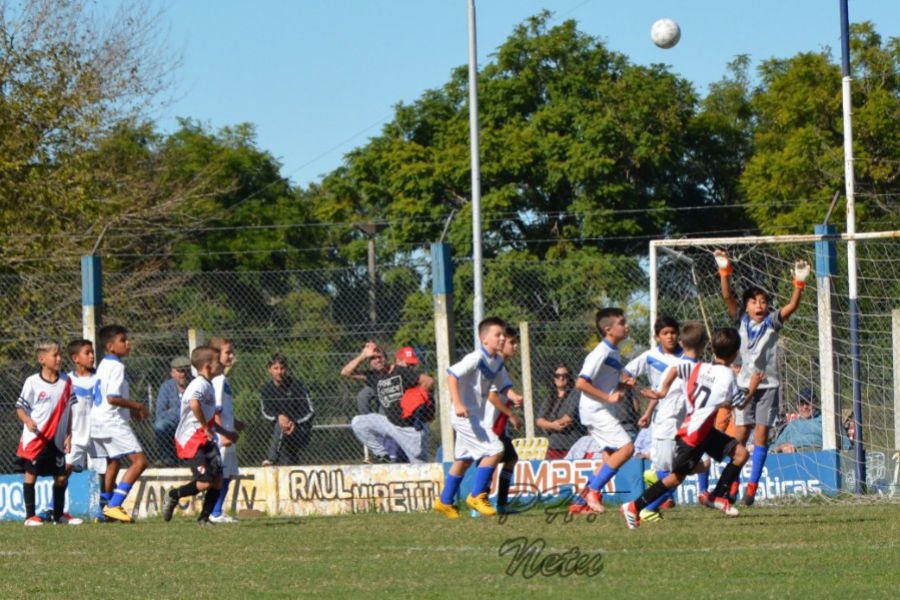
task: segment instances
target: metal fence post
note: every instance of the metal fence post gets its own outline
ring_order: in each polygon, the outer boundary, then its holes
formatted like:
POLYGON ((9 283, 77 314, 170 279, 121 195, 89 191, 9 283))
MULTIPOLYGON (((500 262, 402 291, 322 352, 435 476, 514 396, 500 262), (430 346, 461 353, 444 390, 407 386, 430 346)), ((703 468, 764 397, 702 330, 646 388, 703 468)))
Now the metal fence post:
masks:
POLYGON ((83 338, 94 343, 96 355, 100 357, 104 354, 105 350, 96 348, 96 335, 101 322, 102 300, 102 270, 101 257, 94 255, 86 255, 81 258, 82 300, 83 338))
POLYGON ((453 288, 452 281, 453 275, 452 250, 449 244, 435 243, 431 246, 436 351, 437 359, 437 368, 436 377, 438 390, 442 453, 443 462, 452 461, 454 454, 454 447, 452 423, 453 411, 449 390, 446 380, 448 370, 454 361, 455 349, 455 332, 453 314, 453 288))

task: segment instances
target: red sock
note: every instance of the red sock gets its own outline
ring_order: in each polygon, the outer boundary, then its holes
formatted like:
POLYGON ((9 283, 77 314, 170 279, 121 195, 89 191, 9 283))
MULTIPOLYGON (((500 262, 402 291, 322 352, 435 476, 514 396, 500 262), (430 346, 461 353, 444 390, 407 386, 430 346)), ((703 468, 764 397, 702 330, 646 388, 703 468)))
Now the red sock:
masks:
POLYGON ((746 495, 751 497, 756 495, 755 494, 757 490, 758 486, 758 484, 756 483, 750 482, 747 484, 747 488, 746 495))
POLYGON ((732 497, 736 497, 739 491, 740 482, 739 481, 735 481, 731 483, 730 490, 729 492, 732 497))

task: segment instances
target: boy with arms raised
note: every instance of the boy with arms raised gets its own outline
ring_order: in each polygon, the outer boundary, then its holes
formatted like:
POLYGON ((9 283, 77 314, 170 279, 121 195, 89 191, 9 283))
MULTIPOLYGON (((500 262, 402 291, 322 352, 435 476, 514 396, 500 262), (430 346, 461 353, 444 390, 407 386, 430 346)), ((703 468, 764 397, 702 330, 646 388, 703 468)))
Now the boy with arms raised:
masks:
MULTIPOLYGON (((604 513, 601 489, 614 477, 618 470, 633 454, 634 448, 631 438, 621 424, 625 417, 627 408, 624 404, 626 385, 619 381, 623 368, 618 346, 628 336, 628 327, 623 309, 608 307, 597 312, 596 325, 602 340, 586 358, 575 385, 582 392, 579 407, 581 421, 604 454, 604 461, 600 469, 591 476, 584 499, 592 512, 604 513)), ((578 508, 577 499, 572 508, 578 508)))
POLYGON ((99 388, 91 413, 91 435, 95 457, 108 460, 103 491, 101 495, 101 505, 105 502, 102 513, 108 519, 132 524, 133 520, 123 509, 122 505, 133 485, 148 465, 148 461, 130 425, 132 415, 139 420, 147 417, 149 413, 145 404, 129 399, 130 391, 122 359, 131 352, 126 329, 120 325, 110 325, 101 328, 98 334, 98 344, 105 354, 95 373, 99 388), (120 481, 116 483, 123 458, 127 458, 131 464, 120 481))
MULTIPOLYGON (((715 357, 715 363, 683 363, 668 369, 658 391, 644 391, 648 397, 665 398, 674 384, 680 386, 686 400, 686 416, 678 430, 671 473, 646 490, 637 500, 624 504, 621 509, 627 526, 633 529, 640 524, 640 512, 656 500, 675 488, 701 464, 704 453, 719 461, 730 455, 731 461, 724 469, 708 505, 721 510, 728 516, 738 516, 738 511, 732 507, 726 496, 731 484, 735 480, 749 455, 742 444, 713 427, 716 413, 719 407, 728 404, 741 407, 752 395, 761 378, 758 374, 750 380, 750 389, 745 393, 738 388, 731 365, 737 357, 740 346, 740 336, 734 328, 717 329, 713 335, 712 344, 715 357)), ((696 329, 686 324, 681 340, 686 355, 699 360, 707 342, 705 330, 698 322, 696 329)))
MULTIPOLYGON (((638 424, 642 427, 650 427, 651 439, 650 457, 652 461, 652 469, 644 473, 644 479, 648 486, 665 477, 671 471, 675 445, 675 435, 684 415, 684 400, 679 388, 675 385, 666 397, 660 400, 652 398, 638 424)), ((646 376, 653 390, 658 390, 666 370, 684 361, 696 361, 690 357, 685 357, 682 349, 678 342, 679 334, 679 324, 672 316, 660 316, 654 324, 654 332, 658 345, 644 352, 625 366, 625 373, 631 377, 646 376)), ((659 518, 658 510, 663 503, 671 498, 670 494, 661 498, 642 512, 641 519, 645 521, 651 521, 659 518)))
POLYGON ((169 491, 163 504, 164 521, 170 521, 180 498, 196 495, 202 491, 206 491, 198 521, 199 525, 209 525, 212 511, 218 499, 223 483, 222 459, 214 430, 221 429, 216 427, 217 405, 212 380, 222 372, 222 365, 219 360, 220 351, 210 346, 198 346, 191 352, 191 362, 198 376, 191 381, 182 396, 180 420, 174 436, 178 458, 190 461, 193 478, 189 483, 169 491))
POLYGON ((78 525, 82 522, 64 513, 65 496, 67 485, 67 476, 65 456, 70 447, 70 420, 71 406, 75 401, 71 380, 64 374, 59 372, 62 360, 58 344, 50 340, 39 342, 36 348, 38 361, 41 367, 39 372, 27 378, 16 404, 16 414, 24 425, 17 451, 20 463, 24 468, 23 494, 26 513, 25 526, 43 526, 43 520, 35 514, 35 485, 38 476, 50 476, 54 478, 53 491, 53 521, 63 524, 78 525))
POLYGON ((745 408, 735 410, 734 418, 737 439, 746 444, 752 429, 754 434, 751 476, 743 501, 746 506, 752 505, 768 452, 768 431, 776 424, 780 406, 780 379, 778 365, 778 339, 780 331, 787 320, 798 308, 806 280, 810 272, 810 266, 802 260, 796 262, 792 272, 794 288, 789 303, 779 310, 771 308, 769 295, 761 288, 752 286, 743 293, 742 300, 743 313, 731 290, 730 281, 732 270, 731 263, 725 251, 719 250, 714 253, 719 270, 722 295, 728 312, 739 332, 741 341, 740 352, 741 366, 737 381, 742 390, 748 390, 750 379, 758 372, 764 377, 745 408))
POLYGON ((487 498, 495 467, 501 462, 503 455, 503 444, 494 431, 492 414, 486 414, 486 403, 491 402, 502 414, 511 414, 508 407, 495 396, 490 395, 491 386, 503 387, 503 359, 501 353, 505 340, 505 323, 497 317, 489 317, 480 322, 477 330, 482 346, 449 368, 447 380, 454 410, 453 427, 456 432, 455 461, 449 470, 441 496, 435 500, 434 510, 452 519, 459 518, 459 512, 455 504, 455 497, 467 469, 474 461, 478 466, 472 491, 466 500, 468 506, 486 516, 494 516, 496 511, 487 498))

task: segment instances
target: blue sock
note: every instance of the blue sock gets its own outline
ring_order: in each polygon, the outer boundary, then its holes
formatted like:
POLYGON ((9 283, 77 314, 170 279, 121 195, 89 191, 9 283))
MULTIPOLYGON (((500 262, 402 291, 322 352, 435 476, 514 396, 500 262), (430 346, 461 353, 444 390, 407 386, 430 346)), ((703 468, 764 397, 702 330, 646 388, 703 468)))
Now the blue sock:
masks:
POLYGON ((698 489, 700 493, 708 492, 709 486, 709 469, 703 471, 698 474, 698 489))
POLYGON ((223 511, 223 507, 227 493, 229 485, 231 480, 226 478, 223 482, 223 486, 222 487, 218 498, 211 513, 212 515, 217 517, 222 515, 223 511))
POLYGON ((121 506, 131 489, 133 485, 124 482, 120 482, 112 494, 108 504, 109 508, 121 506))
POLYGON ((752 467, 750 479, 750 482, 757 485, 761 477, 763 468, 767 457, 767 446, 754 446, 752 457, 752 467))
POLYGON ((440 499, 443 504, 450 505, 455 504, 457 493, 464 476, 457 476, 450 474, 448 474, 445 479, 445 487, 441 494, 440 499))
POLYGON ((659 481, 665 478, 670 472, 666 470, 657 470, 656 473, 659 481))
POLYGON ((472 489, 472 496, 477 496, 482 493, 489 492, 492 478, 495 470, 495 466, 491 466, 483 467, 479 466, 476 471, 475 478, 472 489))
POLYGON ((589 481, 589 486, 591 490, 600 491, 606 483, 607 483, 614 477, 618 470, 611 467, 604 463, 599 472, 591 477, 589 481))
MULTIPOLYGON (((673 496, 675 490, 670 490, 658 498, 648 505, 647 504, 646 510, 653 511, 657 511, 662 503, 673 496)), ((663 470, 657 470, 656 473, 659 481, 662 481, 669 473, 669 471, 663 470)))

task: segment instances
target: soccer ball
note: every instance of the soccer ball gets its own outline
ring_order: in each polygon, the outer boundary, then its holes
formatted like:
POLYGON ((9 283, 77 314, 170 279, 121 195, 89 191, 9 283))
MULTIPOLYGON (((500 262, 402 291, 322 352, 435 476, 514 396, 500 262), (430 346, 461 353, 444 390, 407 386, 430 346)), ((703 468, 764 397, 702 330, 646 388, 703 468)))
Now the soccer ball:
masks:
POLYGON ((651 29, 651 38, 654 44, 661 48, 666 49, 672 48, 679 42, 681 35, 681 31, 679 26, 674 20, 667 18, 656 20, 651 29))

